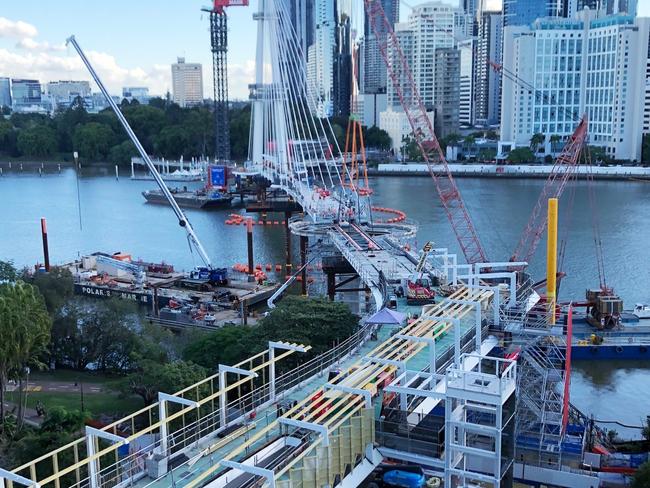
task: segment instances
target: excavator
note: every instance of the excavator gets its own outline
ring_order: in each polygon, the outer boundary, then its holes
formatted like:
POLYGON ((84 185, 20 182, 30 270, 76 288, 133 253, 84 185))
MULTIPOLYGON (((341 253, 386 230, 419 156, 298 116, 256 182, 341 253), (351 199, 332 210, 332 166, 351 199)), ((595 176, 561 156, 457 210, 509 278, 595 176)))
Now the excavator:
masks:
POLYGON ((424 272, 427 258, 433 249, 433 243, 430 241, 424 245, 417 265, 415 271, 407 280, 405 288, 406 292, 407 304, 412 305, 420 305, 433 303, 435 300, 436 293, 433 287, 436 285, 428 274, 424 272))

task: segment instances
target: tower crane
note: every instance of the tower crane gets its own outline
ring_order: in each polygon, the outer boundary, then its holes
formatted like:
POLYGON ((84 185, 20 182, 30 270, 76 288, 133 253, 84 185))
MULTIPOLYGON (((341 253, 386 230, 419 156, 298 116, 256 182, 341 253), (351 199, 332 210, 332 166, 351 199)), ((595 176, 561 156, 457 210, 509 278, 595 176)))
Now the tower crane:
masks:
POLYGON ((71 44, 77 52, 111 108, 129 136, 162 192, 167 199, 175 214, 181 227, 185 229, 190 249, 195 248, 204 263, 203 267, 197 268, 189 274, 191 278, 222 284, 226 278, 226 268, 214 268, 211 261, 193 228, 191 224, 167 187, 158 171, 130 126, 128 122, 90 63, 73 35, 66 40, 66 44, 71 44))
POLYGON ((249 0, 214 0, 212 7, 203 8, 202 11, 209 12, 210 24, 211 49, 213 56, 213 83, 215 134, 215 157, 217 161, 226 162, 230 160, 229 110, 228 103, 228 76, 227 63, 228 39, 226 7, 239 6, 249 6, 249 0))
POLYGON ((458 189, 436 136, 412 74, 408 62, 401 49, 396 35, 382 7, 380 0, 364 0, 366 15, 377 40, 378 48, 387 67, 387 71, 409 122, 416 142, 428 167, 446 214, 451 224, 466 260, 470 264, 487 261, 487 256, 480 242, 475 228, 458 189), (434 166, 439 163, 443 168, 439 173, 434 166), (405 87, 399 82, 403 80, 405 87))

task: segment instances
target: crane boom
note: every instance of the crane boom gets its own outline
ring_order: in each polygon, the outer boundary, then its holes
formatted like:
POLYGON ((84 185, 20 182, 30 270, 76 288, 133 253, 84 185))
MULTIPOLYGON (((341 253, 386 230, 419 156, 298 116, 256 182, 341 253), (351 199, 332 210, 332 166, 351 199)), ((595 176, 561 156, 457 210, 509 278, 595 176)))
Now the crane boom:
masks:
POLYGON ((480 242, 475 228, 463 201, 436 136, 412 75, 408 62, 401 49, 396 35, 381 5, 381 0, 364 0, 366 13, 377 42, 381 54, 387 67, 387 71, 405 113, 408 119, 416 142, 427 165, 444 208, 466 260, 470 264, 487 261, 486 254, 480 242), (443 168, 442 173, 436 173, 434 166, 438 162, 443 168), (392 64, 389 54, 389 47, 393 58, 392 64), (404 88, 399 81, 404 81, 404 88))
POLYGON ((586 113, 565 145, 561 153, 556 160, 554 165, 539 196, 536 204, 510 261, 515 262, 530 262, 542 237, 547 224, 544 211, 549 198, 560 198, 569 180, 575 173, 581 151, 585 143, 588 129, 588 118, 586 113))
POLYGON ((167 187, 158 171, 157 170, 124 116, 115 102, 109 94, 103 83, 95 71, 73 35, 66 40, 66 44, 71 44, 77 52, 104 96, 141 156, 162 192, 165 196, 177 217, 180 226, 184 228, 186 232, 190 246, 194 246, 204 263, 208 268, 212 269, 212 263, 203 246, 199 240, 191 224, 167 187))

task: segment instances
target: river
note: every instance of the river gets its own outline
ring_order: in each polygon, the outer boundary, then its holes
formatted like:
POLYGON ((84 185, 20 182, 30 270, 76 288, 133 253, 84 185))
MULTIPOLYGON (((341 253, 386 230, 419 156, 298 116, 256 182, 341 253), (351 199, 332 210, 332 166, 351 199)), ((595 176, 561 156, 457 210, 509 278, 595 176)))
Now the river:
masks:
MULTIPOLYGON (((154 182, 115 178, 111 168, 84 169, 79 181, 79 206, 77 198, 77 180, 75 172, 68 168, 60 173, 47 173, 40 177, 32 171, 21 173, 4 172, 0 179, 0 259, 11 259, 19 266, 29 266, 42 260, 39 219, 47 218, 52 263, 68 262, 81 254, 97 251, 124 251, 147 260, 171 262, 179 269, 188 269, 201 262, 198 256, 190 254, 185 236, 169 207, 146 204, 140 193, 154 186, 154 182)), ((583 299, 585 289, 599 285, 592 222, 596 219, 602 240, 607 283, 623 297, 628 309, 636 302, 650 302, 650 226, 650 187, 648 183, 627 181, 600 181, 592 183, 597 213, 592 213, 587 182, 575 183, 575 193, 568 188, 560 204, 560 236, 567 241, 563 270, 567 273, 560 291, 561 299, 583 299)), ((543 185, 543 180, 458 178, 457 182, 490 260, 506 260, 510 257, 543 185)), ((572 382, 572 401, 583 410, 605 420, 616 419, 637 426, 650 411, 650 390, 647 386, 650 373, 649 362, 599 362, 576 362, 572 382)), ((458 247, 431 180, 426 177, 376 177, 371 180, 374 204, 401 209, 420 223, 418 246, 432 239, 438 247, 448 247, 457 253, 458 247)), ((187 210, 188 216, 214 263, 226 266, 246 261, 245 227, 223 225, 229 210, 209 211, 187 210)), ((280 226, 268 226, 255 231, 255 262, 280 264, 284 258, 284 238, 280 226)), ((530 267, 534 277, 543 277, 545 241, 541 241, 530 267)), ((618 432, 636 433, 616 426, 618 432)))

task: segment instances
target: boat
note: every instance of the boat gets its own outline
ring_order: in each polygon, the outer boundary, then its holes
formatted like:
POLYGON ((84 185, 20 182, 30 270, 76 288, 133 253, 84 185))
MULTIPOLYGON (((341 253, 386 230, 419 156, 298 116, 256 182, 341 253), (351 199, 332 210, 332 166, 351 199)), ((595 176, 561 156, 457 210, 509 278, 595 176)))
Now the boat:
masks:
POLYGON ((634 314, 636 316, 640 319, 650 319, 650 305, 645 304, 637 303, 634 308, 630 313, 634 314))
MULTIPOLYGON (((229 207, 233 197, 223 192, 216 189, 202 189, 191 191, 186 188, 180 189, 174 188, 170 190, 179 206, 187 208, 200 208, 200 209, 229 207)), ((161 190, 150 190, 141 192, 148 203, 162 204, 169 205, 167 199, 161 190)))
MULTIPOLYGON (((191 170, 179 169, 181 170, 176 170, 170 173, 164 173, 160 175, 164 181, 185 182, 203 181, 205 176, 204 170, 198 169, 189 169, 191 170)), ((153 180, 154 178, 149 174, 144 175, 135 175, 131 176, 131 179, 136 180, 153 180)))

